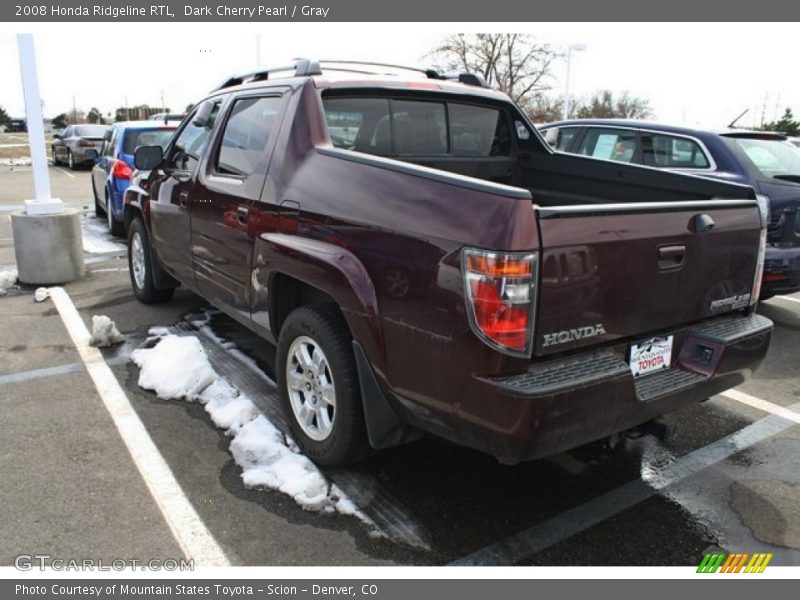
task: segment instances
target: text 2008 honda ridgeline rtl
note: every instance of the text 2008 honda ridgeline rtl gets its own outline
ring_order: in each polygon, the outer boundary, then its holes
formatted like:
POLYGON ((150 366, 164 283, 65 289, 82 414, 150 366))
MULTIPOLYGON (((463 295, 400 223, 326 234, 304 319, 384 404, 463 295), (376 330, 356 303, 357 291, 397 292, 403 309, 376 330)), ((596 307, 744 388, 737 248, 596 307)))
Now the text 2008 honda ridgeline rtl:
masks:
POLYGON ((346 464, 426 432, 490 453, 506 464, 538 458, 621 432, 742 383, 765 358, 773 323, 755 313, 763 264, 767 202, 748 187, 551 151, 516 105, 472 75, 371 76, 364 66, 339 63, 337 71, 303 59, 290 67, 233 77, 194 107, 166 148, 139 147, 136 166, 151 172, 125 197, 131 281, 142 302, 166 301, 180 282, 277 347, 276 372, 280 395, 299 446, 319 464, 346 464))

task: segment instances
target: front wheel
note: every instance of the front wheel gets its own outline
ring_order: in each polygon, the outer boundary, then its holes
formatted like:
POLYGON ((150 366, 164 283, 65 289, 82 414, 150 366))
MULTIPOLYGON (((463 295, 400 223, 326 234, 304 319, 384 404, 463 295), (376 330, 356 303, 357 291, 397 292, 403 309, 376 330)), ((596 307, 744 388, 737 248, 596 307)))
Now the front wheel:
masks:
POLYGON ((60 163, 57 157, 55 145, 51 147, 52 161, 54 166, 58 166, 60 163))
POLYGON ((67 153, 68 161, 68 165, 69 169, 74 171, 76 169, 76 165, 73 154, 71 150, 68 150, 67 153))
POLYGON ((364 421, 358 377, 349 334, 336 310, 325 305, 300 307, 288 316, 280 332, 277 353, 276 373, 280 397, 296 441, 306 455, 319 465, 344 466, 354 464, 368 455, 369 449, 364 421))
POLYGON ((170 300, 174 294, 174 288, 160 289, 155 287, 152 269, 151 252, 148 235, 141 217, 135 217, 131 223, 128 235, 128 258, 130 281, 136 297, 140 302, 147 304, 165 302, 170 300))

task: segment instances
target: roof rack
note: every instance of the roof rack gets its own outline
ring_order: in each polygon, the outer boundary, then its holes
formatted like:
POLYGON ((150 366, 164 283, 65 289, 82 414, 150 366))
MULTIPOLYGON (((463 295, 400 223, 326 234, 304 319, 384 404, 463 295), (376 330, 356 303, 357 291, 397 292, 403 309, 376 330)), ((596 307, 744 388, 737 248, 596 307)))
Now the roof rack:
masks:
POLYGON ((212 91, 216 91, 245 83, 268 80, 273 73, 293 71, 293 77, 304 77, 322 75, 321 64, 332 65, 330 70, 367 75, 380 75, 385 73, 370 70, 349 68, 349 66, 357 66, 376 67, 412 71, 424 74, 429 79, 455 81, 472 86, 488 88, 489 86, 482 75, 464 72, 443 73, 431 68, 412 67, 387 63, 343 60, 316 60, 297 58, 290 64, 269 67, 248 72, 229 77, 212 91), (339 68, 333 65, 344 65, 344 68, 339 68))
MULTIPOLYGON (((482 75, 473 73, 463 72, 442 73, 432 68, 424 68, 393 64, 367 61, 335 60, 328 59, 326 60, 320 60, 318 64, 332 64, 351 65, 380 67, 418 72, 423 74, 430 79, 447 80, 456 81, 469 85, 488 88, 489 86, 485 79, 482 75)), ((381 73, 362 71, 350 71, 346 69, 340 69, 349 72, 362 72, 368 74, 381 74, 381 73)))
POLYGON ((217 86, 213 91, 215 91, 249 82, 268 80, 271 74, 278 72, 294 71, 294 77, 304 77, 318 75, 322 74, 320 67, 319 62, 311 59, 298 58, 288 65, 282 65, 269 67, 235 75, 223 81, 221 85, 217 86))

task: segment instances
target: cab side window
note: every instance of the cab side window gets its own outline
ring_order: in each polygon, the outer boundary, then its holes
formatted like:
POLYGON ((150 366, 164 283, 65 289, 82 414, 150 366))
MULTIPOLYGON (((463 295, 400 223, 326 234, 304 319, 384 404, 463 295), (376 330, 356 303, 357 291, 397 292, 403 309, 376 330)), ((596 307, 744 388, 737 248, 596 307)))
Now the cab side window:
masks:
POLYGON ((171 150, 166 168, 183 171, 194 172, 202 156, 221 104, 218 100, 214 105, 208 120, 201 128, 192 123, 192 117, 189 118, 187 124, 178 136, 171 150))

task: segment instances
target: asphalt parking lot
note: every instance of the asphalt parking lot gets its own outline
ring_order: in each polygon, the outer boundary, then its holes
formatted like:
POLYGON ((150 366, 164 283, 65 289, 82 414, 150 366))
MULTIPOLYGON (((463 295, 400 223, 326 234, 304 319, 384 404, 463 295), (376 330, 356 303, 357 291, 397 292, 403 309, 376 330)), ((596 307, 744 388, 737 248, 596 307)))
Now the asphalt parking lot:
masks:
MULTIPOLYGON (((356 469, 323 471, 375 525, 371 528, 352 516, 305 511, 280 492, 245 488, 229 450, 229 440, 198 404, 159 399, 137 385, 138 371, 129 354, 146 340, 149 327, 165 326, 178 335, 198 335, 215 369, 251 398, 276 425, 281 425, 271 383, 272 349, 190 292, 180 289, 171 304, 152 306, 138 305, 130 290, 124 246, 103 233, 103 220, 94 218, 88 172, 51 168, 52 191, 69 205, 83 209, 87 276, 63 287, 88 328, 92 315, 109 315, 127 339, 102 355, 189 503, 231 565, 505 564, 510 565, 697 565, 708 548, 737 552, 771 552, 773 565, 800 565, 800 359, 800 294, 762 302, 758 310, 776 322, 773 343, 763 367, 734 394, 719 396, 669 415, 665 420, 677 430, 666 442, 644 436, 612 451, 596 444, 547 459, 509 468, 475 452, 430 438, 382 453, 356 469), (210 329, 196 327, 198 314, 209 320, 210 329)), ((32 289, 23 287, 0 299, 0 364, 0 499, 6 515, 0 522, 0 564, 9 566, 17 555, 38 553, 63 558, 145 559, 182 557, 185 552, 171 530, 169 508, 156 502, 132 459, 53 301, 34 303, 32 289)), ((9 214, 33 194, 28 167, 0 167, 0 268, 15 264, 9 214)))

